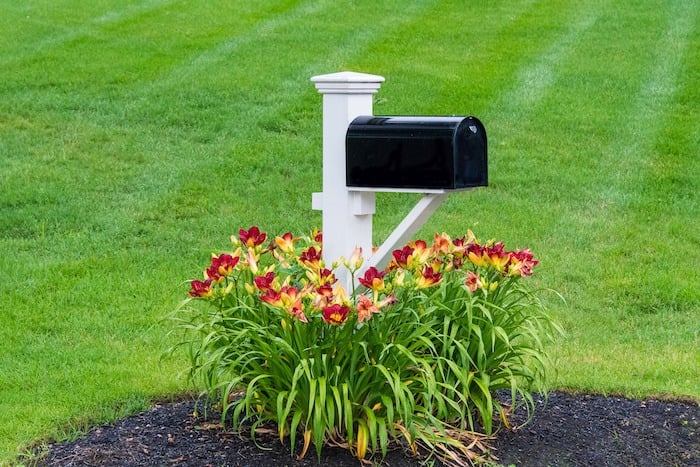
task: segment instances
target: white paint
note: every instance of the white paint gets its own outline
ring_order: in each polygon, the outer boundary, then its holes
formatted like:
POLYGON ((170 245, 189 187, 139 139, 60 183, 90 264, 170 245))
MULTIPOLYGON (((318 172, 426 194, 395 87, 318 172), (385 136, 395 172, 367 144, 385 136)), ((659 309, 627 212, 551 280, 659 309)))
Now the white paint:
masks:
MULTIPOLYGON (((361 248, 365 257, 372 251, 372 221, 375 194, 370 192, 363 193, 359 202, 356 195, 349 191, 346 186, 346 172, 345 139, 349 123, 359 115, 373 115, 372 99, 384 80, 382 76, 349 72, 312 76, 311 80, 323 97, 323 194, 314 193, 311 204, 315 209, 322 206, 323 258, 328 266, 341 257, 349 258, 357 246, 361 248)), ((349 276, 343 268, 338 268, 336 276, 342 285, 349 286, 349 276)))
MULTIPOLYGON (((341 257, 349 258, 357 247, 361 248, 365 261, 360 273, 371 266, 382 267, 389 262, 393 250, 410 239, 439 206, 450 192, 443 190, 395 189, 386 188, 370 189, 349 189, 346 185, 346 151, 345 142, 348 125, 357 117, 363 115, 373 115, 372 99, 384 80, 381 76, 350 72, 340 72, 332 74, 316 76, 310 78, 323 97, 323 193, 312 193, 312 209, 323 211, 323 259, 328 266, 341 257), (376 209, 375 193, 388 191, 423 192, 424 196, 408 214, 376 252, 372 255, 372 217, 376 209)), ((344 268, 338 268, 335 273, 339 281, 349 290, 350 278, 344 268)))

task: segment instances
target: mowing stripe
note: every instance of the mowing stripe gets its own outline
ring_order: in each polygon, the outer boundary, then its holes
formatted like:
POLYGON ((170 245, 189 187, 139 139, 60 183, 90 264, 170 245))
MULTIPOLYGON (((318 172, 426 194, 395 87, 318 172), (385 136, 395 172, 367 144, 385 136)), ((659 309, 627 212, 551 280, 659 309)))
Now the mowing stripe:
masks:
MULTIPOLYGON (((562 22, 569 25, 569 28, 532 62, 525 68, 520 71, 511 89, 504 92, 501 96, 487 112, 500 113, 511 115, 509 120, 520 121, 527 115, 535 113, 535 107, 539 105, 546 94, 553 86, 557 73, 557 65, 566 59, 579 44, 581 35, 595 23, 598 13, 598 8, 591 7, 585 11, 577 10, 570 12, 569 19, 562 22)), ((583 1, 581 5, 587 5, 583 1)))
POLYGON ((177 0, 148 0, 140 3, 115 10, 108 11, 88 21, 81 27, 57 27, 56 33, 44 37, 36 42, 23 45, 24 53, 15 54, 9 57, 0 55, 0 65, 5 67, 19 63, 26 62, 47 51, 61 46, 74 40, 90 36, 97 30, 123 22, 165 7, 177 0))
POLYGON ((652 148, 662 129, 661 123, 668 112, 670 103, 677 90, 677 81, 682 71, 686 51, 695 26, 695 17, 697 9, 692 1, 685 2, 676 1, 667 10, 667 24, 664 35, 659 35, 646 79, 640 85, 630 109, 621 116, 626 124, 619 132, 619 136, 606 152, 608 156, 607 167, 612 179, 607 188, 599 191, 600 197, 626 206, 639 190, 641 179, 649 167, 649 157, 654 154, 652 148))
MULTIPOLYGON (((399 11, 395 9, 380 17, 375 22, 365 24, 360 34, 354 31, 348 32, 341 42, 325 45, 315 55, 316 60, 309 63, 301 61, 290 71, 275 73, 275 69, 265 69, 266 64, 260 60, 256 73, 264 77, 254 89, 244 91, 240 102, 233 103, 226 130, 227 136, 246 152, 251 150, 245 146, 261 139, 260 132, 250 130, 277 115, 286 115, 314 90, 310 78, 315 74, 336 71, 332 69, 338 61, 346 62, 361 56, 368 47, 399 30, 409 21, 413 21, 438 0, 413 1, 399 11), (245 125, 239 123, 244 119, 245 125)), ((218 66, 238 54, 259 50, 274 32, 301 22, 312 24, 316 20, 312 18, 337 5, 332 0, 302 3, 285 13, 262 21, 257 27, 201 52, 192 55, 166 71, 160 79, 141 85, 133 91, 134 99, 129 105, 136 107, 143 105, 147 106, 165 92, 188 85, 207 75, 210 68, 218 66)), ((146 168, 133 175, 127 185, 141 187, 138 197, 122 197, 103 200, 111 205, 110 209, 97 210, 105 213, 104 218, 95 215, 96 222, 108 222, 115 203, 123 210, 136 212, 177 195, 180 189, 186 186, 185 180, 195 171, 211 166, 211 158, 194 153, 189 163, 177 165, 165 164, 159 159, 152 159, 146 168), (156 186, 151 183, 155 178, 160 182, 156 186)), ((228 159, 228 164, 237 164, 238 155, 228 159)), ((195 151, 207 151, 207 147, 197 147, 195 151)), ((233 75, 231 86, 237 86, 233 75)), ((318 94, 318 109, 322 98, 318 94)), ((251 70, 243 70, 247 75, 251 70)))
POLYGON ((301 2, 284 14, 277 14, 262 21, 253 29, 241 34, 237 34, 226 41, 201 52, 196 53, 181 61, 180 65, 170 68, 165 75, 152 85, 158 89, 179 85, 184 79, 192 79, 193 75, 206 73, 206 68, 211 67, 231 58, 237 50, 254 45, 256 41, 264 40, 268 36, 281 28, 300 21, 307 17, 320 11, 334 2, 328 0, 301 2))

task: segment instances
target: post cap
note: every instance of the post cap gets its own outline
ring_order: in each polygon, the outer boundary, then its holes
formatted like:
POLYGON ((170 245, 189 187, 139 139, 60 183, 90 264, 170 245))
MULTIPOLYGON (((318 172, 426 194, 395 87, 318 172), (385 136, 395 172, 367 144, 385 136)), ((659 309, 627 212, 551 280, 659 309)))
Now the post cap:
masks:
POLYGON ((319 93, 329 93, 348 94, 367 93, 372 94, 377 92, 385 78, 381 76, 354 72, 350 71, 344 71, 335 73, 315 76, 310 79, 315 85, 319 93))

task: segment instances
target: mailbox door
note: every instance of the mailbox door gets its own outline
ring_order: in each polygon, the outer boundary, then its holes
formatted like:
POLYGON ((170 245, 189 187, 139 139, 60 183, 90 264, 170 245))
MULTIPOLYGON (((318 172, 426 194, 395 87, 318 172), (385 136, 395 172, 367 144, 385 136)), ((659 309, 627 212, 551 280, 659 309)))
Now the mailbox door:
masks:
POLYGON ((455 176, 454 180, 455 188, 462 188, 482 186, 487 186, 488 182, 487 143, 486 132, 482 123, 476 117, 467 117, 461 123, 456 133, 455 146, 455 176))

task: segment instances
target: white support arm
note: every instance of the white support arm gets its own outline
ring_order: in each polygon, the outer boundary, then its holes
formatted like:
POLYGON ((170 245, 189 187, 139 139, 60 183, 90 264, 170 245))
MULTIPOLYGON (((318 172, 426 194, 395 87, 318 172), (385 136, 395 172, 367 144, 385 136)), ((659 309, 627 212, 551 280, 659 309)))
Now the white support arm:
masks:
POLYGON ((403 220, 377 250, 365 263, 363 269, 374 266, 378 269, 382 269, 388 264, 392 257, 392 252, 398 247, 406 243, 413 236, 440 205, 448 195, 450 193, 433 193, 429 194, 425 194, 403 220))

